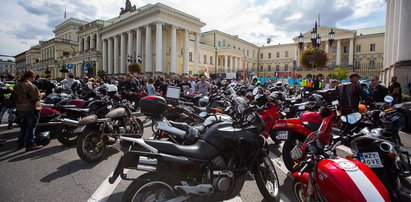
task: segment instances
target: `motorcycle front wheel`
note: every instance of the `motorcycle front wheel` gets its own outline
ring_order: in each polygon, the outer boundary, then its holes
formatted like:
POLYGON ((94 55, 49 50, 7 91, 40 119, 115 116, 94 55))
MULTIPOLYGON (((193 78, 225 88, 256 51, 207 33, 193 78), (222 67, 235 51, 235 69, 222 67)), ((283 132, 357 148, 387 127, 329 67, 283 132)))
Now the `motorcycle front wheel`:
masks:
POLYGON ((165 182, 150 174, 145 174, 132 182, 128 187, 124 193, 122 201, 125 202, 142 202, 142 201, 146 202, 167 201, 176 197, 174 191, 172 187, 169 183, 165 182))
POLYGON ((279 201, 280 199, 279 181, 274 165, 271 160, 266 154, 265 156, 260 159, 254 174, 257 186, 259 189, 265 200, 269 201, 270 202, 279 201))
POLYGON ((302 202, 306 201, 305 198, 306 193, 306 189, 305 184, 302 183, 302 182, 295 180, 293 184, 293 189, 294 195, 296 198, 298 202, 302 202))
POLYGON ((93 128, 86 128, 81 135, 79 135, 76 148, 78 154, 81 159, 87 162, 94 163, 92 162, 97 162, 103 159, 104 157, 105 152, 106 148, 106 143, 102 138, 101 134, 97 129, 93 128))

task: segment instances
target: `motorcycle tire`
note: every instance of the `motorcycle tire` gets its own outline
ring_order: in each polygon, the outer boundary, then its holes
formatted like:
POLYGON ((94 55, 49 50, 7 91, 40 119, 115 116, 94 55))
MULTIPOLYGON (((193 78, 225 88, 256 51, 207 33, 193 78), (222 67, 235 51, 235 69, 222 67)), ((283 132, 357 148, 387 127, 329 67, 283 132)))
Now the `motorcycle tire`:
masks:
POLYGON ((257 167, 255 170, 254 177, 258 188, 266 201, 271 202, 276 202, 280 200, 280 188, 278 176, 275 169, 274 165, 269 157, 270 156, 264 155, 258 162, 257 167), (267 176, 268 172, 271 172, 272 178, 275 178, 268 181, 267 176), (275 190, 268 190, 267 188, 269 182, 271 184, 270 189, 271 187, 275 190), (265 170, 262 170, 261 164, 262 164, 266 165, 265 170))
POLYGON ((76 145, 78 137, 79 136, 74 136, 73 131, 73 130, 77 128, 73 126, 62 125, 58 125, 56 129, 57 139, 59 142, 66 146, 71 146, 76 145))
POLYGON ((147 198, 155 196, 154 198, 159 201, 166 201, 176 197, 174 190, 170 184, 162 179, 160 181, 159 177, 150 173, 146 173, 133 181, 127 188, 123 195, 122 202, 142 201, 146 201, 147 198), (160 198, 158 197, 165 197, 166 198, 160 198))
POLYGON ((295 146, 296 144, 301 143, 305 140, 305 137, 301 135, 295 135, 297 136, 292 136, 284 142, 282 154, 283 161, 287 169, 291 172, 293 171, 294 164, 294 160, 291 157, 291 151, 295 146))
POLYGON ((305 192, 307 192, 303 189, 306 189, 305 184, 297 180, 294 180, 293 185, 293 191, 294 195, 298 202, 304 202, 306 197, 305 192))
POLYGON ((138 137, 142 137, 142 136, 144 132, 144 125, 142 121, 138 118, 135 118, 135 119, 137 123, 136 130, 136 134, 138 137))
POLYGON ((97 128, 93 127, 86 127, 82 133, 80 134, 78 138, 76 147, 77 153, 81 159, 87 162, 92 163, 100 161, 104 158, 106 147, 106 142, 102 139, 101 134, 97 128), (97 154, 93 156, 89 154, 86 150, 87 144, 91 144, 92 147, 94 143, 90 141, 90 138, 94 138, 100 139, 99 143, 103 144, 101 146, 100 144, 100 149, 97 154))
POLYGON ((372 169, 375 174, 377 175, 380 180, 384 185, 390 195, 391 201, 394 202, 401 202, 401 192, 400 190, 396 188, 395 184, 397 184, 393 181, 398 180, 399 180, 398 176, 393 176, 389 173, 391 172, 385 169, 387 168, 382 169, 380 168, 375 168, 377 169, 372 169))

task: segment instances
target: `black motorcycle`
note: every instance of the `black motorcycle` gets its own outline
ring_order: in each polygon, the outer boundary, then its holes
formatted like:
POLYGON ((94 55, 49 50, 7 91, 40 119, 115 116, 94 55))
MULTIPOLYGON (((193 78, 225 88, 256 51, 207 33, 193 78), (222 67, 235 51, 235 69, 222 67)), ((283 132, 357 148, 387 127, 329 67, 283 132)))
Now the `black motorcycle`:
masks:
MULTIPOLYGON (((238 113, 233 117, 235 121, 231 124, 223 122, 213 125, 194 145, 179 145, 168 141, 154 140, 149 139, 145 140, 128 136, 120 136, 121 149, 125 152, 120 159, 109 182, 113 184, 120 175, 122 179, 128 180, 127 175, 123 173, 124 168, 135 169, 148 172, 134 180, 124 193, 123 201, 144 201, 148 200, 163 201, 196 201, 200 200, 217 201, 227 200, 236 197, 241 190, 248 172, 253 173, 259 190, 267 201, 278 201, 280 195, 278 178, 273 164, 269 157, 268 145, 261 133, 264 129, 264 124, 260 116, 249 107, 246 107, 247 103, 242 103, 235 99, 233 109, 238 113)), ((141 109, 144 114, 152 117, 161 118, 167 107, 166 101, 160 97, 153 97, 148 105, 142 104, 141 109)))

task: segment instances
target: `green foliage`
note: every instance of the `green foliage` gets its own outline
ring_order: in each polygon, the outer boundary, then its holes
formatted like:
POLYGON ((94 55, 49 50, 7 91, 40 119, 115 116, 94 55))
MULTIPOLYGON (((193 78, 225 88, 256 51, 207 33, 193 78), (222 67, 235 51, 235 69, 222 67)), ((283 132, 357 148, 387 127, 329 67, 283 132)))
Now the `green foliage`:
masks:
POLYGON ((131 63, 128 67, 129 72, 132 73, 141 73, 142 69, 142 68, 141 64, 137 63, 131 63))
POLYGON ((410 95, 402 94, 402 102, 406 102, 411 101, 411 96, 410 95))
POLYGON ((97 76, 101 78, 105 77, 107 75, 105 71, 104 70, 100 70, 97 72, 97 76))
POLYGON ((44 71, 43 73, 39 74, 40 78, 47 78, 45 77, 49 74, 46 74, 44 71))
POLYGON ((62 73, 66 73, 69 72, 67 68, 64 66, 62 66, 59 71, 62 73))
POLYGON ((337 67, 330 75, 332 79, 342 80, 343 79, 347 78, 348 70, 346 68, 338 67, 337 67))
POLYGON ((328 61, 328 57, 326 53, 323 50, 315 48, 307 48, 302 54, 300 58, 300 64, 304 67, 308 69, 315 68, 321 68, 326 66, 328 61))

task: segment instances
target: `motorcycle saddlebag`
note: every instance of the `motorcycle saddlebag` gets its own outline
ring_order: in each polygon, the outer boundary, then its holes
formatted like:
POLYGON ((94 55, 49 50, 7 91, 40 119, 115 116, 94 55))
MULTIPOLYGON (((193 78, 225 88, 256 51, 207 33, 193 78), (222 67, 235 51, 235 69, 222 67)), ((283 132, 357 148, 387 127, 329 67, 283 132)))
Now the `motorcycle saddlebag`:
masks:
POLYGON ((167 104, 166 100, 162 97, 158 96, 146 96, 141 99, 139 103, 141 110, 142 113, 147 116, 155 118, 159 118, 162 117, 167 109, 167 104))

